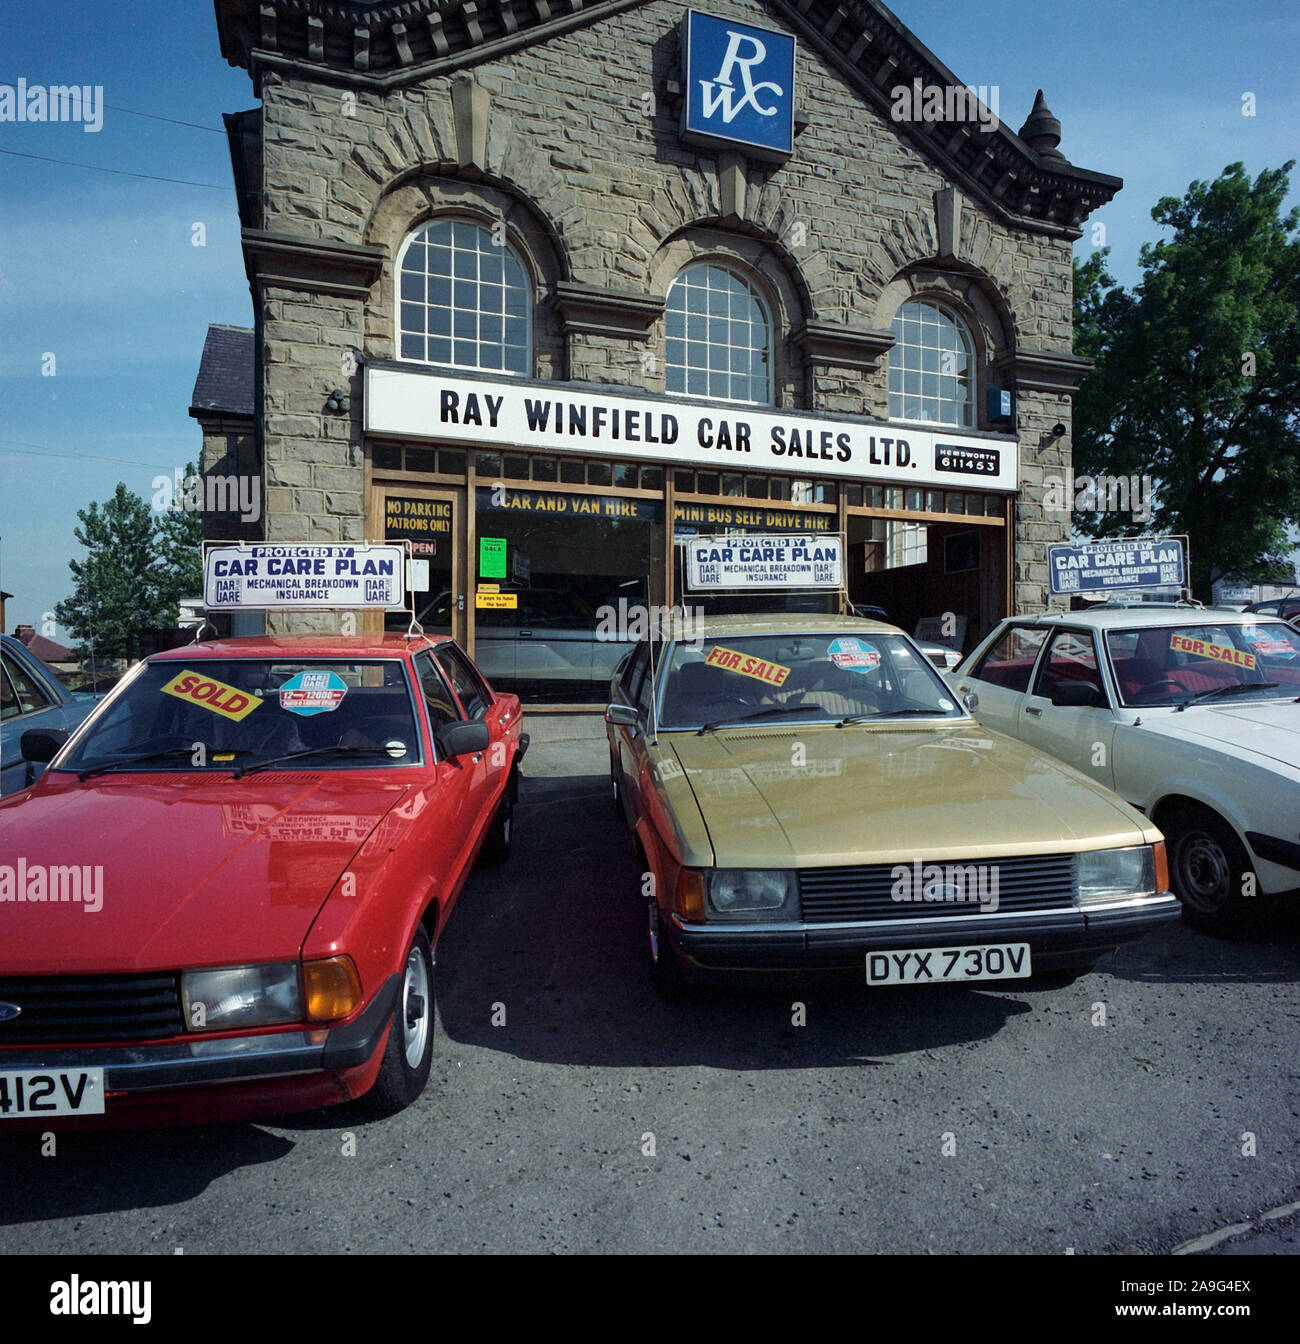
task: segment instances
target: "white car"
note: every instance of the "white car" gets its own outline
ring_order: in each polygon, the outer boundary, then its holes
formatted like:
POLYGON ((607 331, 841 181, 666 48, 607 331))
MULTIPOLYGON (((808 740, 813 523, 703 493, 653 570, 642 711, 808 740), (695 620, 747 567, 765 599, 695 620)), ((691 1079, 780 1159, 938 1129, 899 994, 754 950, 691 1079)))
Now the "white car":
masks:
POLYGON ((1182 604, 1168 607, 1098 607, 1088 611, 1007 617, 947 677, 961 695, 977 697, 976 715, 983 724, 1048 752, 1110 788, 1149 817, 1167 836, 1172 884, 1190 923, 1221 933, 1240 921, 1252 895, 1300 892, 1300 633, 1278 618, 1182 604))

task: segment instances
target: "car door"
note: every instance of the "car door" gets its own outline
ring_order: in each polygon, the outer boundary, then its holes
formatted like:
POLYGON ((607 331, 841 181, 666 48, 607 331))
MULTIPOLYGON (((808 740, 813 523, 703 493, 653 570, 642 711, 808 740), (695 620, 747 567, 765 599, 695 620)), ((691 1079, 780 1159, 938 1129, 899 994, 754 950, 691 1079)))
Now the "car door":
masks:
POLYGON ((478 832, 475 824, 477 813, 474 794, 477 765, 471 756, 445 760, 436 746, 436 734, 443 726, 463 721, 464 716, 448 682, 434 660, 433 651, 425 649, 413 661, 417 682, 435 743, 437 790, 437 814, 425 829, 432 868, 447 892, 456 889, 460 875, 470 861, 473 844, 478 832))
POLYGON ((54 730, 68 727, 68 717, 55 691, 25 667, 7 648, 0 656, 0 794, 6 795, 26 787, 43 773, 44 766, 30 766, 21 755, 21 736, 26 730, 38 728, 54 730))
MULTIPOLYGON (((612 749, 611 766, 617 782, 625 813, 630 821, 635 817, 634 801, 638 795, 636 784, 638 765, 635 747, 638 740, 644 737, 644 721, 640 721, 637 726, 611 725, 612 749)), ((649 661, 649 643, 643 641, 634 650, 625 667, 615 690, 614 703, 637 707, 639 694, 647 674, 649 661)))
POLYGON ((432 657, 454 692, 466 721, 483 721, 489 728, 489 745, 487 750, 462 759, 468 768, 472 766, 471 803, 476 827, 485 827, 491 819, 501 792, 511 757, 511 745, 508 741, 506 721, 500 713, 494 711, 494 695, 464 653, 452 642, 440 644, 432 657))
POLYGON ((986 726, 1014 737, 1020 733, 1020 710, 1031 681, 1035 664, 1046 638, 1047 628, 1026 624, 1014 623, 995 639, 973 666, 972 671, 954 679, 960 694, 976 693, 979 701, 976 717, 986 726))
POLYGON ((1094 635, 1088 630, 1060 629, 1053 631, 1033 679, 1029 693, 1023 698, 1017 735, 1022 740, 1062 760, 1106 786, 1114 788, 1113 746, 1117 723, 1113 704, 1101 673, 1094 635), (1101 707, 1053 705, 1051 698, 1054 688, 1061 683, 1083 683, 1094 686, 1105 702, 1101 707))

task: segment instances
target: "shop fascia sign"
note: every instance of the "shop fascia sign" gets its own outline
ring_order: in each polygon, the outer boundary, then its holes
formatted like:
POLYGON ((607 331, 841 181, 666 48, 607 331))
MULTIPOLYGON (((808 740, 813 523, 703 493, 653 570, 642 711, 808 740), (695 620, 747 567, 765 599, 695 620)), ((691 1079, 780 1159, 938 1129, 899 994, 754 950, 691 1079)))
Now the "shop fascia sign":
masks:
POLYGON ((683 400, 570 390, 562 385, 474 380, 372 365, 365 370, 365 429, 370 434, 551 452, 633 458, 725 470, 845 478, 901 486, 1012 492, 1018 489, 1018 443, 1013 439, 985 438, 741 406, 708 406, 683 400))
POLYGON ((1187 539, 1184 535, 1100 542, 1077 546, 1048 546, 1049 591, 1054 595, 1077 594, 1101 595, 1107 593, 1162 588, 1182 588, 1187 586, 1187 539))
POLYGON ((204 544, 204 606, 210 611, 309 609, 331 608, 397 610, 406 609, 403 586, 407 547, 398 545, 365 544, 239 545, 204 544))
POLYGON ((781 160, 793 153, 795 98, 795 41, 794 36, 689 10, 681 23, 682 75, 683 90, 680 135, 685 142, 705 146, 740 146, 753 157, 781 160))
POLYGON ((843 537, 839 534, 781 534, 765 535, 733 534, 689 539, 684 545, 688 589, 695 591, 751 590, 788 588, 838 590, 843 587, 843 537))

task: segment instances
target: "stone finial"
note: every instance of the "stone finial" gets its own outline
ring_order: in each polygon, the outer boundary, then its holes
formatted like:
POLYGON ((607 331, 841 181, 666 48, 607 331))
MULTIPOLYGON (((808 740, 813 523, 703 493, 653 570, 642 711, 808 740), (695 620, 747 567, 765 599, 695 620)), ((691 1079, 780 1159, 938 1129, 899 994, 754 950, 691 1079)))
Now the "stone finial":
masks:
POLYGON ((1065 157, 1057 148, 1061 138, 1061 122, 1050 112, 1041 89, 1037 93, 1031 112, 1019 131, 1019 136, 1042 156, 1065 161, 1065 157))

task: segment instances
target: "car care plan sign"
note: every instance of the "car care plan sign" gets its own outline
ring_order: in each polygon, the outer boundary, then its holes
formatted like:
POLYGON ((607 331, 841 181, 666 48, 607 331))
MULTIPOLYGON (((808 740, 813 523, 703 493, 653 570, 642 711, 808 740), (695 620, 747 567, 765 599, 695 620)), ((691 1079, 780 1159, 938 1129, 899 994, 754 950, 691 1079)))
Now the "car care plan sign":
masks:
POLYGON ((797 588, 840 589, 843 585, 843 541, 839 535, 798 534, 757 536, 733 535, 694 538, 685 543, 688 586, 693 590, 797 588))
POLYGON ((1074 593, 1096 593, 1166 587, 1183 587, 1187 581, 1186 538, 1178 536, 1101 542, 1078 546, 1048 546, 1049 590, 1052 594, 1074 593))
POLYGON ((285 546, 255 545, 210 547, 205 554, 204 591, 205 607, 210 610, 324 608, 404 609, 403 578, 404 547, 395 545, 310 544, 285 546))

